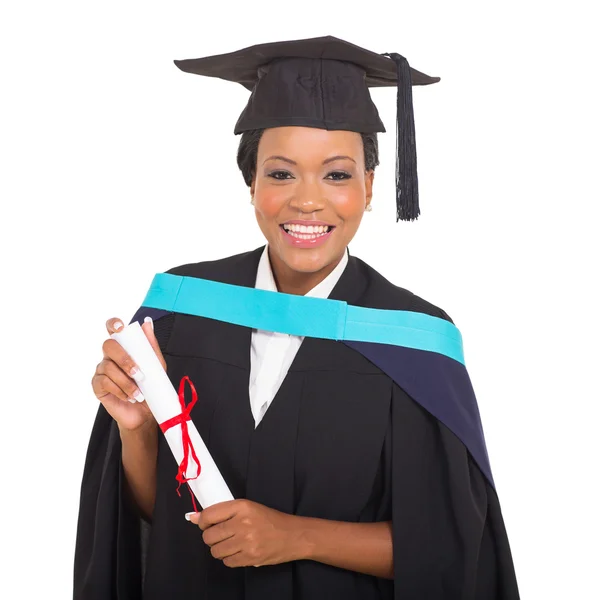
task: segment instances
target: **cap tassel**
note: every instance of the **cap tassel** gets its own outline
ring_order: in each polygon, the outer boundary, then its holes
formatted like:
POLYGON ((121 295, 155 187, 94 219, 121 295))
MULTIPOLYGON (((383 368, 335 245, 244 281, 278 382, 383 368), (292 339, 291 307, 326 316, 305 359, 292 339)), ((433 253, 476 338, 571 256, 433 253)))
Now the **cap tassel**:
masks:
POLYGON ((397 87, 397 113, 396 174, 396 205, 397 209, 396 220, 413 221, 420 215, 418 192, 416 145, 412 92, 412 85, 410 68, 407 59, 396 53, 383 53, 396 62, 398 83, 397 87))

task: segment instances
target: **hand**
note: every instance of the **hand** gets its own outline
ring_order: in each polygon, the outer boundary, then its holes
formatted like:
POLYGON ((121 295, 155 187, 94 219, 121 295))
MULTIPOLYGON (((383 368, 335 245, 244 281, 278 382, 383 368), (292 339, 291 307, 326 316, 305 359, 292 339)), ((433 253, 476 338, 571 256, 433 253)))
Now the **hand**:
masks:
MULTIPOLYGON (((132 359, 116 341, 110 338, 104 342, 102 347, 104 358, 97 366, 91 383, 95 395, 118 424, 120 430, 134 431, 155 421, 135 381, 136 378, 140 379, 144 376, 132 359)), ((157 342, 151 322, 144 322, 142 329, 152 346, 164 369, 166 369, 166 363, 157 342)), ((106 321, 107 332, 111 334, 123 328, 123 322, 119 319, 113 318, 106 321)))
POLYGON ((211 554, 229 567, 258 566, 278 564, 300 559, 302 555, 302 530, 299 524, 299 518, 248 500, 242 499, 219 503, 209 507, 198 513, 192 513, 190 520, 203 530, 203 540, 211 549, 211 554))

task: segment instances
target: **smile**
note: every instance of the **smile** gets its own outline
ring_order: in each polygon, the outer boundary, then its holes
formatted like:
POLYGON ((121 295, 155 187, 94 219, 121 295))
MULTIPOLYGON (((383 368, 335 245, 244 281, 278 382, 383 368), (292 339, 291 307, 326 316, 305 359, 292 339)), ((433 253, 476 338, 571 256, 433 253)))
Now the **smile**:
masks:
POLYGON ((281 227, 291 236, 297 239, 308 240, 315 239, 327 235, 333 228, 333 226, 323 225, 310 225, 288 224, 283 224, 281 227))
POLYGON ((322 222, 312 222, 312 224, 307 224, 296 222, 288 222, 280 225, 285 241, 293 247, 307 249, 319 247, 327 241, 336 227, 322 222))

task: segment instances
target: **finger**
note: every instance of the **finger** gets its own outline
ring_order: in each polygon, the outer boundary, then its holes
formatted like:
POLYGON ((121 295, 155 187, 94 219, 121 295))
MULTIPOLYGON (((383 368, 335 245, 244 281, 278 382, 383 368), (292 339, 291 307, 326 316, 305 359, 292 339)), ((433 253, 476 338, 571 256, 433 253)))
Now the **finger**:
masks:
POLYGON ((106 327, 109 334, 110 335, 121 330, 124 326, 122 320, 118 318, 112 318, 106 321, 106 327))
POLYGON ((144 320, 144 322, 142 325, 142 329, 164 369, 166 370, 166 362, 164 358, 158 342, 155 335, 154 330, 154 326, 153 321, 151 317, 147 316, 144 320))
POLYGON ((120 401, 127 401, 131 403, 137 403, 136 399, 128 397, 126 393, 117 386, 114 382, 104 375, 98 375, 94 378, 93 386, 94 392, 99 401, 104 403, 109 396, 115 396, 120 401))
POLYGON ((219 503, 211 506, 203 510, 200 514, 197 524, 203 531, 216 524, 227 520, 233 517, 237 513, 239 501, 233 500, 219 503))
POLYGON ((219 543, 211 547, 211 553, 214 558, 221 559, 235 555, 241 551, 240 542, 234 537, 219 543))
POLYGON ((250 562, 246 559, 244 554, 241 551, 225 558, 222 561, 225 566, 231 568, 235 568, 247 566, 252 566, 250 562))
POLYGON ((198 525, 198 521, 200 516, 200 512, 187 512, 189 513, 185 513, 185 518, 186 520, 191 522, 196 525, 198 525))
POLYGON ((204 543, 211 547, 233 537, 235 534, 231 527, 231 520, 230 520, 211 526, 202 533, 204 543))
POLYGON ((143 402, 145 398, 133 380, 123 372, 123 371, 116 363, 109 359, 105 359, 98 365, 97 372, 100 375, 104 375, 118 386, 126 396, 126 399, 133 399, 139 402, 143 402))
POLYGON ((105 340, 102 347, 103 353, 105 358, 109 359, 118 365, 124 373, 135 380, 140 381, 143 379, 143 374, 133 360, 123 348, 116 340, 110 338, 105 340))

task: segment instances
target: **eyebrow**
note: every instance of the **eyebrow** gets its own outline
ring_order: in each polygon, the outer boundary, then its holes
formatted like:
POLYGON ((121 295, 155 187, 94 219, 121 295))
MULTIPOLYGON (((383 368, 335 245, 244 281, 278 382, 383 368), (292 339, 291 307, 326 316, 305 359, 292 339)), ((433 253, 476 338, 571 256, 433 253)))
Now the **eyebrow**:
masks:
POLYGON ((269 157, 263 162, 263 166, 267 161, 272 160, 281 160, 290 164, 294 165, 298 164, 296 162, 290 159, 280 155, 274 155, 269 157))
POLYGON ((323 163, 324 165, 337 160, 346 159, 350 160, 355 163, 357 162, 354 159, 349 156, 345 155, 337 155, 324 160, 323 163))
MULTIPOLYGON (((274 155, 267 158, 263 163, 264 164, 270 160, 280 160, 289 164, 293 165, 297 165, 297 163, 291 159, 280 155, 274 155)), ((350 160, 355 163, 357 162, 349 156, 345 155, 335 155, 337 156, 330 157, 324 160, 322 164, 324 165, 333 162, 337 160, 346 159, 350 160)))

